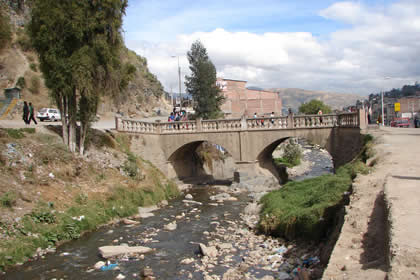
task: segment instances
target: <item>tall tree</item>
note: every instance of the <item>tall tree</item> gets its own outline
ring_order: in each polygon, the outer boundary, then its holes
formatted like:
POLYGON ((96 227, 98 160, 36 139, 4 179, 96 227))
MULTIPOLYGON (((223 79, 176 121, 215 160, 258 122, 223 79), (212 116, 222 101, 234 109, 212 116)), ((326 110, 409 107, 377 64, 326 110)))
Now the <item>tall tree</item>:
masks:
POLYGON ((97 109, 101 94, 119 90, 122 77, 118 73, 121 67, 119 59, 119 52, 122 40, 121 36, 122 20, 127 4, 127 0, 96 0, 76 1, 32 0, 31 21, 28 28, 32 43, 40 58, 40 68, 43 73, 47 85, 53 98, 62 112, 63 135, 64 143, 68 145, 72 152, 76 152, 76 116, 79 108, 79 113, 81 125, 81 135, 79 143, 79 151, 83 155, 86 135, 97 109))
POLYGON ((299 108, 299 112, 301 113, 308 114, 316 114, 321 110, 323 114, 327 114, 332 112, 332 111, 331 107, 325 104, 322 101, 314 99, 307 103, 303 103, 299 108))
POLYGON ((191 71, 191 76, 186 76, 186 91, 191 94, 196 104, 194 108, 196 113, 196 117, 200 117, 204 119, 218 118, 221 114, 220 105, 225 101, 220 89, 216 84, 217 79, 216 74, 216 68, 209 58, 205 46, 199 41, 197 41, 192 44, 191 49, 187 54, 190 66, 189 67, 191 71))

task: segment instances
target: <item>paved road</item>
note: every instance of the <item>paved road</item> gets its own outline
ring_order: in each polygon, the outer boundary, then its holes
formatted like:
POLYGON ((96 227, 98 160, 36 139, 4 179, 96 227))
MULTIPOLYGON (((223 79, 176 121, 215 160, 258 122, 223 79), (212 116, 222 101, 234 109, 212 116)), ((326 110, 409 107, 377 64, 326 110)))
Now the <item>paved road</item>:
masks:
MULTIPOLYGON (((61 122, 53 122, 47 121, 41 122, 37 120, 39 124, 35 125, 32 121, 30 125, 25 125, 25 123, 21 120, 0 120, 0 127, 7 128, 17 128, 32 127, 50 125, 61 125, 61 122)), ((97 122, 93 123, 92 126, 94 128, 103 130, 108 129, 115 129, 115 119, 113 118, 104 118, 102 119, 101 119, 97 122)), ((139 120, 153 122, 157 120, 164 121, 166 121, 167 117, 165 117, 159 116, 161 117, 157 117, 143 118, 139 120)))

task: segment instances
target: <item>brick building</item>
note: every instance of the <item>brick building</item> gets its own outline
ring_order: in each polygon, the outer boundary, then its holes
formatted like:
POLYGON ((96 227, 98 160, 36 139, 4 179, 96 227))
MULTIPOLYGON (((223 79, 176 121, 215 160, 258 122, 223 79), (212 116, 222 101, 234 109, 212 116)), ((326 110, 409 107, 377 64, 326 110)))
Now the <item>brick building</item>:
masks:
POLYGON ((282 102, 278 93, 269 91, 255 90, 246 88, 246 81, 226 79, 218 78, 217 83, 221 89, 226 99, 225 103, 220 107, 226 116, 232 118, 239 118, 244 115, 250 117, 257 113, 258 116, 269 116, 273 111, 276 116, 281 116, 282 106, 282 102))
POLYGON ((407 114, 408 113, 413 113, 420 112, 420 96, 409 96, 407 97, 399 98, 398 101, 400 104, 400 111, 401 115, 403 113, 407 114))

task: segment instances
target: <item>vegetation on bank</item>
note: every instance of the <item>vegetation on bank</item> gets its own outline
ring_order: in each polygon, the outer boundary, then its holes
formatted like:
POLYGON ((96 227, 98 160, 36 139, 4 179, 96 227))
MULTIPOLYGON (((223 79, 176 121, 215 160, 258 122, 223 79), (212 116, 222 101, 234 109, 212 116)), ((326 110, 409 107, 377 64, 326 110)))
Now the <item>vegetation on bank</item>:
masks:
POLYGON ((319 240, 325 236, 328 229, 334 222, 337 211, 342 207, 342 203, 346 196, 345 193, 351 190, 352 181, 358 173, 366 174, 369 170, 365 163, 367 158, 372 157, 371 143, 372 137, 366 134, 363 139, 365 144, 359 156, 351 162, 337 169, 336 174, 326 175, 297 182, 290 182, 280 189, 269 193, 261 199, 262 207, 261 217, 259 227, 265 233, 290 239, 296 239, 319 240))
POLYGON ((284 165, 290 168, 298 165, 301 163, 302 155, 303 157, 302 151, 299 145, 298 144, 291 141, 290 141, 280 149, 283 149, 283 156, 279 158, 274 158, 274 163, 279 166, 284 165))
POLYGON ((38 248, 54 247, 62 242, 78 238, 83 232, 92 231, 113 220, 138 214, 138 206, 152 205, 162 200, 173 198, 179 193, 177 187, 172 181, 168 181, 155 167, 130 152, 130 136, 93 131, 89 133, 91 147, 94 151, 94 159, 81 158, 68 151, 57 135, 36 132, 31 129, 0 129, 0 217, 0 271, 12 265, 29 260, 36 254, 38 248), (102 164, 110 161, 117 162, 117 168, 102 164), (16 217, 15 212, 23 213, 16 217))

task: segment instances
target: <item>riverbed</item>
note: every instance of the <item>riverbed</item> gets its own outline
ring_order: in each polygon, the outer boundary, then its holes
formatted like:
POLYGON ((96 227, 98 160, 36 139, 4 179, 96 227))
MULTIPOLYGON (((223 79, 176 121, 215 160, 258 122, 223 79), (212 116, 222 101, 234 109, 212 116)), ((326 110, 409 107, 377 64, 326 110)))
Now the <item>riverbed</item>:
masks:
MULTIPOLYGON (((248 215, 244 215, 244 208, 255 200, 255 194, 250 194, 238 185, 215 186, 210 185, 193 185, 178 198, 169 202, 169 204, 153 212, 154 216, 142 219, 138 225, 127 225, 123 223, 104 227, 95 232, 87 234, 78 240, 67 243, 59 247, 55 253, 48 254, 9 271, 0 278, 6 279, 141 279, 144 268, 150 268, 156 279, 263 279, 275 279, 289 275, 291 279, 297 272, 297 268, 307 267, 317 273, 322 273, 319 263, 319 248, 310 244, 296 244, 258 234, 252 228, 252 217, 258 217, 248 209, 248 215), (93 268, 96 263, 102 260, 98 252, 99 247, 107 245, 145 246, 155 249, 151 252, 143 255, 123 256, 109 261, 117 265, 116 269, 103 271, 93 268), (212 254, 205 254, 200 248, 200 243, 213 250, 212 254), (190 194, 196 203, 186 203, 185 194, 190 194), (176 229, 168 230, 165 226, 176 221, 176 229), (211 196, 221 195, 228 199, 215 199, 211 196)), ((332 165, 329 155, 323 151, 312 147, 304 153, 304 159, 313 162, 311 169, 291 179, 299 180, 332 172, 332 165)))

